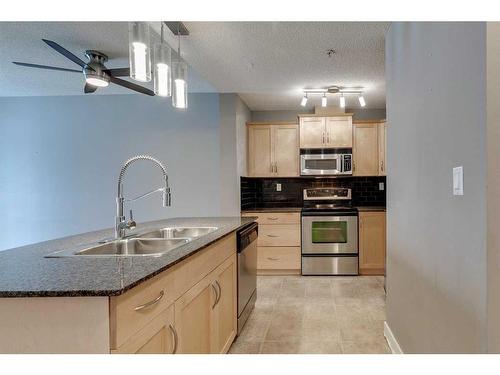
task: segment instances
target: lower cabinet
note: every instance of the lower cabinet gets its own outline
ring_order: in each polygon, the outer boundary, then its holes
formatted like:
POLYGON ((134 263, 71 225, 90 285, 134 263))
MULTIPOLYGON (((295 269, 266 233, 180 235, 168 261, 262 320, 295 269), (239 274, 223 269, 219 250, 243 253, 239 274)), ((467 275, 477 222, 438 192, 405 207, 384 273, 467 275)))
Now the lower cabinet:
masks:
POLYGON ((359 273, 362 275, 385 275, 386 244, 386 213, 381 211, 379 212, 359 212, 359 273))
POLYGON ((172 304, 157 316, 142 329, 117 350, 111 350, 112 354, 174 354, 177 350, 178 337, 175 330, 174 313, 174 305, 172 304))
POLYGON ((194 354, 227 353, 237 333, 237 272, 236 239, 234 235, 222 240, 182 263, 171 271, 161 274, 124 294, 111 300, 110 306, 111 338, 111 354, 172 354, 177 353, 194 354), (201 280, 194 276, 201 275, 201 280))
POLYGON ((180 299, 175 302, 175 326, 178 337, 178 352, 185 354, 212 353, 227 353, 236 335, 237 326, 236 313, 236 256, 234 255, 183 295, 180 299))

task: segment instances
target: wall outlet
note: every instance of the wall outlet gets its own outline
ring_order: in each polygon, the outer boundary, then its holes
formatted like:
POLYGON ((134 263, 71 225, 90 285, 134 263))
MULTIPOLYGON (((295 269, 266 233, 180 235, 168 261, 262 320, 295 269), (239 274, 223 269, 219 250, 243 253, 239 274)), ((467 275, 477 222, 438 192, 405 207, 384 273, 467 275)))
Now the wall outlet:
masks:
POLYGON ((282 188, 281 183, 277 183, 276 186, 276 191, 281 192, 282 190, 282 188))
POLYGON ((453 168, 453 195, 464 195, 463 190, 463 166, 461 166, 453 168))
POLYGON ((379 182, 379 190, 381 191, 385 190, 385 186, 384 182, 379 182))

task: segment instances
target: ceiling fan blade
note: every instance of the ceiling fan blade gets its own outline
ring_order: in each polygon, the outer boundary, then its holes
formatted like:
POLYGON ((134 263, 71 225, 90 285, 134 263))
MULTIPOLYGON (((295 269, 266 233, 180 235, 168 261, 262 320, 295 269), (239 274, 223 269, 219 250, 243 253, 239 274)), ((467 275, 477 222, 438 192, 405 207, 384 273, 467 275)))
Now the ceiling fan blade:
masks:
POLYGON ((45 39, 42 39, 43 41, 55 50, 64 56, 83 68, 85 67, 86 63, 75 55, 57 43, 53 41, 45 39))
POLYGON ((64 71, 71 72, 82 73, 82 71, 81 70, 77 70, 64 68, 50 66, 35 64, 19 62, 14 61, 13 63, 17 65, 35 68, 46 69, 51 70, 64 71))
POLYGON ((116 68, 112 69, 109 69, 103 70, 107 73, 112 76, 116 77, 125 76, 129 76, 130 74, 130 68, 116 68))
POLYGON ((113 83, 121 86, 147 95, 154 96, 154 92, 146 88, 136 84, 111 76, 110 77, 110 81, 113 83))
POLYGON ((84 92, 85 94, 90 93, 92 93, 96 91, 97 89, 97 87, 89 84, 87 82, 84 87, 84 92))

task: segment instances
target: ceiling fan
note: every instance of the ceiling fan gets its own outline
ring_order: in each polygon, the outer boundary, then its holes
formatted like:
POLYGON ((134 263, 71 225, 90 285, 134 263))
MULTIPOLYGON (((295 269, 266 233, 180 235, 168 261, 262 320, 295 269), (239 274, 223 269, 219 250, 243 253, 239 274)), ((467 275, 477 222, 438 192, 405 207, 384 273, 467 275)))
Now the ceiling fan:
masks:
POLYGON ((123 68, 107 69, 104 64, 109 59, 106 55, 98 51, 92 50, 84 51, 89 62, 85 62, 75 55, 54 41, 42 39, 45 43, 58 52, 81 67, 81 70, 72 69, 20 62, 12 62, 17 65, 35 68, 70 72, 79 73, 83 73, 85 79, 84 94, 93 93, 100 87, 106 87, 110 82, 137 92, 152 96, 155 95, 153 91, 141 86, 119 78, 121 76, 129 76, 130 68, 123 68))

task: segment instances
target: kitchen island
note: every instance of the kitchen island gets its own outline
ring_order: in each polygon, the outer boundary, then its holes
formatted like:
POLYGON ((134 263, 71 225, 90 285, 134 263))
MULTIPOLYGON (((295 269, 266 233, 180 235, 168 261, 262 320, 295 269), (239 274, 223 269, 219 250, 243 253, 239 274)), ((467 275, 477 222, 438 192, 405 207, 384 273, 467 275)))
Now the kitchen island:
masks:
POLYGON ((159 256, 107 257, 78 256, 55 258, 46 258, 51 253, 95 242, 114 236, 111 229, 54 240, 5 251, 0 254, 0 353, 226 353, 235 337, 236 326, 236 231, 253 222, 254 218, 229 217, 225 218, 183 218, 155 221, 138 226, 137 231, 152 230, 165 227, 182 227, 205 226, 218 227, 215 231, 193 240, 159 256))

